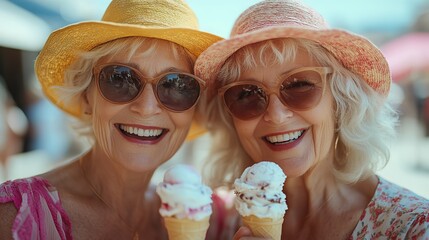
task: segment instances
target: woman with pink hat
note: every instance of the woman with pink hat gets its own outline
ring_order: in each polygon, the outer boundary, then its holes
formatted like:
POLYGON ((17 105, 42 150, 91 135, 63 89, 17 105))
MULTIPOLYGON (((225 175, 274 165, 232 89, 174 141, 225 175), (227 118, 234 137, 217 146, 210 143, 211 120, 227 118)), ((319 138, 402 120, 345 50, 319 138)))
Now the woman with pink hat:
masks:
MULTIPOLYGON (((257 162, 270 161, 279 165, 288 177, 283 188, 288 206, 281 231, 283 239, 429 239, 429 201, 376 175, 377 167, 385 165, 389 158, 389 141, 394 135, 397 116, 387 101, 391 80, 388 64, 378 48, 364 37, 342 30, 329 28, 323 18, 315 11, 297 1, 287 0, 269 0, 260 2, 244 11, 236 21, 229 39, 217 42, 201 54, 195 65, 195 74, 208 82, 209 88, 205 101, 206 128, 212 133, 213 139, 210 170, 214 187, 227 183, 231 184, 245 168, 257 162)), ((242 227, 236 232, 234 239, 253 235, 248 228, 242 227)))
POLYGON ((37 176, 5 182, 0 187, 0 239, 168 239, 159 213, 160 201, 155 195, 155 188, 150 186, 150 180, 156 169, 174 155, 187 137, 194 117, 195 107, 205 87, 205 82, 193 75, 194 62, 200 53, 220 38, 211 34, 199 31, 196 15, 183 0, 160 0, 156 1, 140 0, 112 0, 101 21, 82 22, 64 27, 51 34, 35 63, 35 69, 45 95, 58 107, 73 116, 81 123, 77 132, 91 138, 92 144, 89 150, 61 167, 37 176))

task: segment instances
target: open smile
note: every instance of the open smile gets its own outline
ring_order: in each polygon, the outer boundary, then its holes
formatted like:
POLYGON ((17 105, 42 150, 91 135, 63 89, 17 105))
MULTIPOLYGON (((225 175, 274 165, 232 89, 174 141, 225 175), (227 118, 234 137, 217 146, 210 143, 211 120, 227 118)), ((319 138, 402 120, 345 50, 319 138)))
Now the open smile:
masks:
POLYGON ((124 136, 141 141, 156 141, 160 139, 163 135, 165 135, 168 131, 167 129, 153 128, 145 128, 127 125, 121 124, 115 124, 115 125, 120 131, 124 136))
POLYGON ((285 144, 290 143, 295 141, 301 137, 305 131, 306 130, 298 130, 300 131, 295 131, 293 132, 269 136, 264 137, 265 141, 266 141, 272 144, 285 144))
POLYGON ((275 151, 280 151, 287 150, 293 148, 299 144, 303 138, 308 129, 301 129, 303 130, 298 130, 286 133, 284 133, 273 135, 266 136, 262 138, 264 140, 268 147, 275 151))

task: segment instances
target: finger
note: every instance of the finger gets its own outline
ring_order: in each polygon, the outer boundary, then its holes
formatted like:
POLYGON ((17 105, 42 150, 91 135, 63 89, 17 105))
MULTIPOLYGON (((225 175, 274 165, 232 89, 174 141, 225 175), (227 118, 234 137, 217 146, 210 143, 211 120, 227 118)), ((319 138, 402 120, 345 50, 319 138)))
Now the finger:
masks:
POLYGON ((249 237, 252 236, 252 233, 250 229, 246 227, 242 226, 243 227, 240 227, 238 231, 235 234, 233 238, 233 240, 239 240, 244 237, 249 236, 249 237))

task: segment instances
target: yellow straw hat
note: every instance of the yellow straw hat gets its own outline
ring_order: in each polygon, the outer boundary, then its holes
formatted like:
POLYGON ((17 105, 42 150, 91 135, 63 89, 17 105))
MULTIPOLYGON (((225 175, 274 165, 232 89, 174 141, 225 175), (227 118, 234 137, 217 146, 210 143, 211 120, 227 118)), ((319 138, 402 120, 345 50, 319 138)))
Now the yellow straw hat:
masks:
MULTIPOLYGON (((148 37, 171 41, 184 47, 197 57, 209 46, 222 38, 212 34, 204 32, 198 30, 198 20, 191 8, 182 0, 113 0, 107 8, 101 21, 90 21, 73 24, 57 30, 50 35, 35 62, 35 72, 41 84, 43 92, 53 103, 66 112, 76 117, 81 117, 81 112, 79 106, 60 102, 56 93, 52 90, 51 86, 60 86, 64 84, 64 72, 76 59, 79 53, 89 51, 97 46, 116 39, 134 36, 148 37)), ((196 126, 193 126, 191 131, 203 131, 196 126)))
POLYGON ((327 50, 346 68, 362 77, 366 83, 382 96, 387 97, 390 88, 391 78, 387 61, 378 48, 372 43, 364 37, 342 30, 329 28, 326 22, 320 14, 298 1, 290 0, 266 0, 252 6, 242 13, 236 21, 231 32, 230 38, 218 42, 214 44, 201 54, 195 65, 195 74, 208 82, 209 86, 209 97, 212 98, 217 91, 218 84, 216 80, 218 73, 225 62, 234 52, 247 45, 271 39, 282 38, 299 38, 312 40, 318 43, 327 50))
POLYGON ((35 70, 44 92, 49 99, 63 110, 75 116, 80 117, 79 106, 62 105, 62 103, 58 102, 58 97, 51 88, 53 86, 61 86, 64 81, 64 75, 65 71, 73 61, 75 61, 79 53, 88 51, 99 45, 116 39, 133 36, 138 36, 162 39, 176 43, 188 49, 193 55, 197 56, 209 46, 222 38, 212 34, 204 32, 198 30, 198 22, 195 14, 185 2, 181 0, 113 0, 108 7, 101 21, 94 21, 82 22, 64 27, 55 31, 50 35, 35 62, 35 70))

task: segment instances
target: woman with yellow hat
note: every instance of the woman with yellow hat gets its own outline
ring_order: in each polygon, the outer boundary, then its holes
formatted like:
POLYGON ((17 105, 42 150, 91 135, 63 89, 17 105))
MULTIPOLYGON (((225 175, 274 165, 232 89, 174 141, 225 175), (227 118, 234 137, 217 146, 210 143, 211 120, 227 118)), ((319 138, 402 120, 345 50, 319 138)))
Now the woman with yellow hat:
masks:
POLYGON ((195 106, 206 84, 193 74, 194 61, 201 52, 220 38, 211 34, 199 31, 195 14, 183 0, 161 0, 157 1, 137 0, 112 0, 101 21, 82 22, 59 29, 51 34, 35 63, 36 72, 46 96, 61 109, 79 119, 84 124, 78 130, 94 139, 90 150, 64 166, 34 177, 5 182, 0 188, 0 239, 167 239, 158 211, 160 203, 153 195, 154 190, 149 184, 155 169, 174 155, 187 137, 194 115, 195 106))
MULTIPOLYGON (((287 176, 283 190, 288 207, 280 231, 281 239, 429 239, 429 201, 380 177, 375 173, 378 166, 384 166, 389 158, 389 141, 393 137, 397 116, 387 100, 391 81, 388 64, 378 48, 365 38, 342 30, 329 28, 321 15, 299 1, 289 0, 266 0, 254 5, 243 12, 234 24, 230 38, 215 43, 200 55, 195 65, 195 74, 206 80, 210 87, 204 112, 207 117, 207 127, 213 134, 212 165, 207 165, 214 178, 210 183, 231 185, 247 167, 257 162, 268 161, 278 164, 287 176)), ((245 206, 242 214, 255 215, 265 218, 267 210, 262 213, 253 213, 251 209, 260 209, 274 201, 263 194, 248 194, 239 191, 236 197, 236 207, 245 206)), ((252 235, 249 229, 242 227, 233 239, 252 235)), ((259 187, 250 188, 250 193, 258 193, 271 182, 260 182, 259 187)), ((252 229, 254 235, 261 236, 264 231, 252 229)))

